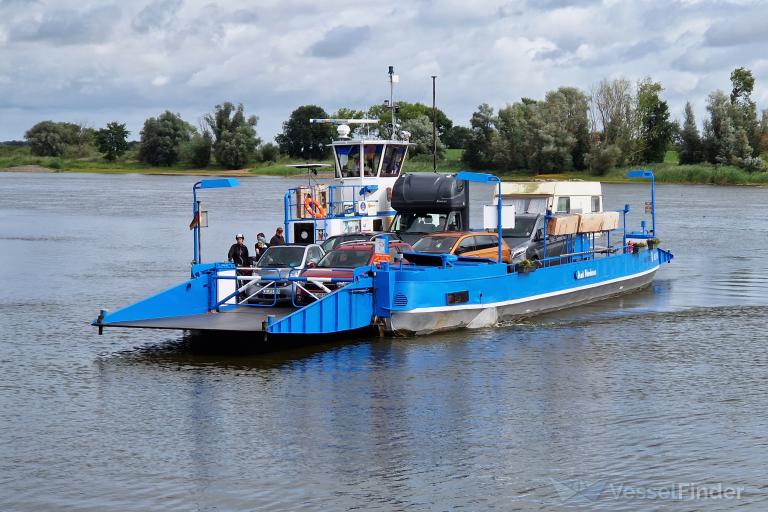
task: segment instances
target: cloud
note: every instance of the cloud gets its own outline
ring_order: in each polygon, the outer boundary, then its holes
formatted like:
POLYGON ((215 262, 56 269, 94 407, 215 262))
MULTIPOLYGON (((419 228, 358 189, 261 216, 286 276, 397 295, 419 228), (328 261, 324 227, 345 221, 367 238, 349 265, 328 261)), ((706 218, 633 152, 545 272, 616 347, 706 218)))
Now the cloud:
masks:
POLYGON ((113 26, 118 22, 121 15, 120 9, 115 6, 108 5, 80 11, 72 9, 60 9, 44 13, 39 20, 28 18, 15 22, 11 29, 8 37, 8 41, 33 42, 48 42, 63 45, 72 45, 104 42, 109 39, 113 26))
POLYGON ((155 0, 144 7, 134 18, 131 24, 134 30, 139 33, 144 33, 168 27, 174 22, 177 12, 182 5, 182 0, 155 0))
POLYGON ((705 34, 705 42, 708 46, 719 47, 727 47, 758 43, 762 43, 768 41, 768 31, 765 24, 768 14, 768 9, 762 16, 755 18, 739 18, 722 20, 717 22, 710 27, 705 34))
POLYGON ((352 53, 356 47, 360 45, 368 39, 370 35, 370 28, 367 26, 356 27, 344 26, 339 26, 328 31, 322 39, 314 44, 309 48, 308 53, 314 57, 335 58, 341 57, 352 53))
POLYGON ((395 0, 370 4, 345 0, 251 0, 142 0, 108 3, 103 0, 0 0, 0 140, 20 138, 26 129, 42 119, 88 121, 97 126, 115 120, 129 123, 129 129, 138 134, 144 119, 168 109, 181 113, 192 123, 222 101, 244 102, 248 113, 260 116, 259 135, 270 141, 293 109, 302 104, 318 104, 330 112, 343 106, 364 109, 388 96, 386 69, 391 64, 402 78, 395 91, 396 98, 431 103, 431 74, 437 75, 438 105, 458 124, 466 125, 477 105, 486 102, 497 108, 524 96, 539 98, 561 86, 574 86, 586 91, 602 78, 624 77, 632 81, 648 76, 662 83, 672 111, 676 113, 691 99, 701 121, 707 94, 716 88, 729 89, 729 71, 742 65, 753 70, 757 82, 753 96, 761 109, 768 107, 768 62, 763 53, 767 36, 757 28, 768 15, 768 4, 755 0, 651 0, 630 3, 616 0, 489 0, 474 3, 463 0, 395 0))

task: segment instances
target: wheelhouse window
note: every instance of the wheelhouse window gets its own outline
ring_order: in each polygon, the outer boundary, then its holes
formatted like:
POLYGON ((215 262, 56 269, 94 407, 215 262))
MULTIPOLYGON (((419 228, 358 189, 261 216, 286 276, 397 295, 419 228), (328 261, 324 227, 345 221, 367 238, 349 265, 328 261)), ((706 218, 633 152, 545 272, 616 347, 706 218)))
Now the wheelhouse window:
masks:
POLYGON ((557 212, 562 213, 568 213, 570 210, 570 197, 559 197, 558 200, 557 208, 557 212))
POLYGON ((360 147, 357 143, 353 145, 340 145, 334 146, 334 150, 337 161, 337 168, 341 178, 351 178, 360 176, 360 147))
POLYGON ((388 144, 384 152, 383 158, 383 162, 380 174, 381 177, 396 177, 399 175, 407 150, 407 145, 403 144, 388 144))
POLYGON ((364 147, 364 176, 369 177, 375 177, 377 174, 381 160, 383 149, 383 144, 366 144, 364 147))
POLYGON ((591 208, 592 212, 600 212, 601 210, 600 200, 600 196, 591 196, 591 208))

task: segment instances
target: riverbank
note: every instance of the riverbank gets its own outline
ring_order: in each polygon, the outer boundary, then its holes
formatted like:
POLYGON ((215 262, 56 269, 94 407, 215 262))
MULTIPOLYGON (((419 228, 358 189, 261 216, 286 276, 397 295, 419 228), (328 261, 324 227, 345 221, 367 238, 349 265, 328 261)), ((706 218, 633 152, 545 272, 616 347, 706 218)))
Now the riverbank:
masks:
MULTIPOLYGON (((306 170, 287 167, 291 163, 296 163, 293 159, 283 158, 278 162, 261 163, 248 168, 233 170, 212 166, 205 168, 196 168, 180 165, 168 167, 152 167, 132 159, 108 162, 98 158, 71 159, 52 157, 38 157, 16 153, 12 155, 0 155, 0 172, 67 172, 113 174, 136 174, 159 175, 243 177, 254 176, 305 176, 306 170)), ((678 165, 676 152, 670 151, 665 162, 641 166, 654 170, 657 182, 665 183, 768 186, 768 172, 750 173, 736 167, 707 164, 678 165)), ((495 172, 507 180, 572 180, 599 181, 609 183, 622 183, 635 182, 624 177, 629 170, 638 166, 616 168, 601 176, 580 172, 531 174, 524 171, 495 172)), ((461 161, 461 150, 447 150, 444 160, 438 161, 437 169, 442 172, 456 172, 465 168, 461 161)), ((406 168, 411 172, 432 172, 432 158, 421 156, 409 160, 406 168)), ((320 171, 319 177, 331 178, 333 173, 320 171)), ((317 163, 331 164, 331 160, 317 163)))

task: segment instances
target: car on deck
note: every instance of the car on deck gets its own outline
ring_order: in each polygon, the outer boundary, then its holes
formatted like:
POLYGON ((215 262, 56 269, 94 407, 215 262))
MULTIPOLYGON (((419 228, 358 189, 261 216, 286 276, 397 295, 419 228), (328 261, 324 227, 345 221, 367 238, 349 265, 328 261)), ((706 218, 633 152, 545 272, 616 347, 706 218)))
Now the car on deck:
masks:
MULTIPOLYGON (((544 214, 527 213, 515 215, 515 228, 502 229, 502 237, 511 249, 513 262, 518 263, 525 259, 536 261, 544 258, 544 226, 545 218, 544 214)), ((566 236, 555 236, 548 233, 546 244, 546 257, 560 256, 566 252, 566 236)))
MULTIPOLYGON (((315 265, 302 272, 301 276, 311 280, 305 282, 297 283, 296 290, 297 304, 307 304, 347 284, 343 282, 324 282, 319 279, 347 279, 352 278, 354 269, 356 268, 375 264, 375 242, 371 241, 344 243, 328 253, 315 265), (313 282, 312 277, 319 280, 313 282)), ((402 258, 403 253, 412 251, 411 245, 400 241, 389 241, 389 261, 408 263, 402 258)))
POLYGON ((339 246, 339 245, 351 242, 356 242, 371 241, 381 237, 386 236, 391 240, 395 240, 399 238, 393 233, 378 231, 373 232, 365 232, 349 233, 332 236, 320 243, 323 250, 327 253, 339 246))
MULTIPOLYGON (((498 260, 498 233, 463 231, 465 232, 446 231, 428 235, 423 237, 413 244, 414 252, 438 254, 450 254, 465 257, 472 257, 498 260)), ((510 263, 512 259, 509 246, 502 239, 502 261, 510 263)))
MULTIPOLYGON (((303 245, 290 244, 269 247, 254 266, 253 275, 265 277, 296 277, 304 270, 318 263, 323 257, 325 253, 319 245, 315 244, 303 245)), ((250 303, 271 304, 275 302, 275 295, 278 303, 291 302, 291 281, 277 281, 275 285, 271 285, 272 281, 255 281, 243 292, 250 303)))

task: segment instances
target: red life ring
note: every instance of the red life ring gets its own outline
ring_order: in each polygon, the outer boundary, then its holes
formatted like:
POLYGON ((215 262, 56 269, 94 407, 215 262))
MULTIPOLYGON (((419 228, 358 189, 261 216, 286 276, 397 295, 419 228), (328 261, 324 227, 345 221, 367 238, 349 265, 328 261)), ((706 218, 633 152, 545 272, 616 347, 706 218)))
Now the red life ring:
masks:
POLYGON ((325 218, 327 211, 320 204, 311 197, 307 196, 304 201, 304 208, 307 213, 311 216, 315 218, 325 218))

